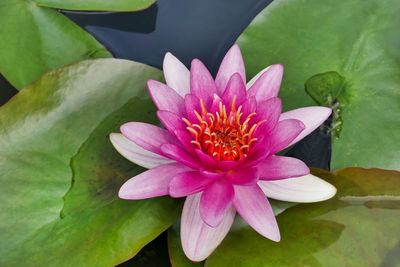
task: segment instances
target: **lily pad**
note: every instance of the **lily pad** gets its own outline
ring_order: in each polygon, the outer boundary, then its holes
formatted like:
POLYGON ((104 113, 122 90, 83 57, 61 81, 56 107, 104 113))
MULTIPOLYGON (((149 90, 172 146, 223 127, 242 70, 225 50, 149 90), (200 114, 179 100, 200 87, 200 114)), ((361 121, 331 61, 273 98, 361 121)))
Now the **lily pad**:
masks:
POLYGON ((277 217, 280 228, 282 239, 279 243, 267 240, 248 227, 234 228, 220 246, 206 261, 205 267, 244 266, 249 267, 288 266, 398 266, 400 262, 398 255, 400 239, 400 172, 375 169, 347 168, 333 173, 322 171, 313 171, 317 175, 322 177, 337 187, 339 193, 332 199, 324 202, 309 204, 300 204, 288 209, 277 217))
POLYGON ((46 74, 36 82, 23 90, 0 109, 0 217, 0 266, 112 266, 131 258, 145 245, 170 226, 179 216, 181 205, 169 198, 160 198, 143 201, 133 201, 119 200, 117 194, 120 186, 129 178, 144 170, 124 159, 113 148, 108 138, 110 132, 117 131, 120 124, 133 120, 156 123, 155 109, 148 97, 145 83, 148 78, 160 79, 160 71, 134 62, 112 59, 101 59, 75 64, 46 74))
POLYGON ((55 9, 48 8, 83 10, 133 11, 145 8, 152 4, 156 0, 120 0, 116 1, 92 0, 2 0, 0 4, 0 71, 14 87, 21 89, 29 84, 45 72, 79 60, 95 58, 111 57, 110 53, 88 33, 55 9))
POLYGON ((67 10, 93 11, 137 11, 145 9, 152 5, 157 0, 115 0, 111 1, 97 0, 87 0, 83 1, 79 0, 34 0, 40 6, 48 7, 67 10))
POLYGON ((333 146, 332 167, 336 169, 348 166, 376 167, 387 169, 400 169, 400 152, 392 145, 400 143, 400 91, 400 36, 398 32, 400 25, 400 2, 396 0, 351 0, 339 3, 334 0, 310 0, 306 1, 276 0, 257 16, 238 41, 242 48, 249 78, 267 65, 282 62, 285 66, 285 75, 281 91, 285 110, 315 104, 314 99, 324 105, 334 105, 335 115, 332 131, 334 135, 333 146), (309 80, 307 91, 313 96, 308 95, 304 87, 309 80))

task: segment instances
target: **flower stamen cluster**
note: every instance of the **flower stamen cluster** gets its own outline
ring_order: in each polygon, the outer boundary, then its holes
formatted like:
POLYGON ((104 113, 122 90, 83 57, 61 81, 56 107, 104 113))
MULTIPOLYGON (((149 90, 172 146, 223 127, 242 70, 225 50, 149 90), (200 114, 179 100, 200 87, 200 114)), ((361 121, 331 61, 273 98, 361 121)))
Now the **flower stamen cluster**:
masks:
POLYGON ((190 142, 200 150, 218 160, 224 160, 237 161, 247 156, 251 145, 259 139, 253 136, 257 128, 266 121, 253 122, 252 119, 256 115, 255 111, 244 116, 242 104, 236 107, 236 97, 233 97, 229 113, 225 104, 220 100, 215 99, 214 103, 218 103, 218 107, 214 113, 207 110, 202 99, 200 101, 201 113, 194 109, 194 113, 198 121, 193 123, 186 118, 181 118, 187 124, 187 129, 194 139, 190 142))

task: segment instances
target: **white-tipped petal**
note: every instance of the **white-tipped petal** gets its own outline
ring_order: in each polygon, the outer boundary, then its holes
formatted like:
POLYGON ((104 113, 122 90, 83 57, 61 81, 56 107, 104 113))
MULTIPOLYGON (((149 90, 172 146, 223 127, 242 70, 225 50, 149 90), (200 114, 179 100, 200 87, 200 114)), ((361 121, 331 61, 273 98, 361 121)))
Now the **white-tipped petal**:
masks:
POLYGON ((323 201, 331 198, 335 195, 337 190, 334 186, 327 182, 311 174, 303 176, 294 178, 290 178, 281 180, 269 181, 259 181, 258 184, 268 198, 292 202, 307 203, 323 201))
POLYGON ((163 65, 163 70, 166 82, 168 86, 176 91, 180 95, 183 97, 190 92, 190 73, 186 66, 173 55, 169 52, 167 52, 164 58, 163 65))
POLYGON ((128 139, 119 133, 110 133, 110 139, 113 145, 118 152, 124 157, 130 161, 136 164, 145 168, 150 169, 165 164, 175 162, 158 154, 157 154, 144 149, 128 139))
POLYGON ((198 261, 202 261, 207 258, 222 241, 229 231, 235 218, 235 210, 232 206, 227 210, 221 223, 215 228, 208 226, 201 218, 199 209, 201 193, 196 194, 187 197, 183 209, 181 221, 181 240, 183 249, 186 255, 190 260, 198 262, 198 261))
POLYGON ((305 126, 305 129, 286 147, 288 147, 296 143, 305 137, 321 125, 330 115, 332 111, 330 108, 319 106, 313 106, 307 107, 297 109, 282 113, 279 120, 294 119, 302 121, 305 126))

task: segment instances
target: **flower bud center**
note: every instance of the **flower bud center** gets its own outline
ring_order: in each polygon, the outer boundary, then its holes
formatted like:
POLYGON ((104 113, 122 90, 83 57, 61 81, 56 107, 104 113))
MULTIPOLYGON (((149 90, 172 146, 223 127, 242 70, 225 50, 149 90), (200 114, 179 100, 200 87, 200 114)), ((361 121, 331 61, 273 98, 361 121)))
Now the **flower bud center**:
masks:
POLYGON ((244 116, 243 109, 241 105, 236 109, 235 97, 232 102, 231 108, 228 115, 226 106, 220 101, 215 112, 211 113, 205 107, 204 102, 200 100, 201 111, 193 110, 198 121, 192 122, 185 118, 182 119, 187 125, 186 129, 189 131, 193 138, 191 143, 206 154, 207 154, 218 160, 223 160, 236 161, 247 156, 251 146, 258 140, 253 136, 256 130, 264 121, 255 123, 250 120, 257 114, 254 112, 244 116))

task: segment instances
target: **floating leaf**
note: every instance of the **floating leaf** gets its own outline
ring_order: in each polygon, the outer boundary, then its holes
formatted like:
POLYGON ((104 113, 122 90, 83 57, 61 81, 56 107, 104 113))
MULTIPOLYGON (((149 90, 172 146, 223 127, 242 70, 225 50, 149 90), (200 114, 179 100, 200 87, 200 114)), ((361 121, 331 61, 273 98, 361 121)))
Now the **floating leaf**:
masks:
POLYGON ((400 172, 375 169, 348 168, 332 173, 317 170, 315 174, 325 179, 337 187, 339 193, 332 199, 324 202, 309 204, 300 204, 288 209, 277 217, 281 232, 282 240, 278 243, 266 239, 247 226, 243 226, 232 230, 222 244, 206 262, 205 267, 244 266, 255 266, 260 267, 275 266, 398 266, 400 262, 398 255, 400 238, 400 172))
POLYGON ((276 0, 259 15, 242 35, 238 42, 242 47, 249 78, 268 64, 281 63, 285 64, 285 75, 281 93, 286 110, 316 104, 303 88, 308 80, 308 91, 317 102, 327 105, 334 104, 335 116, 333 124, 337 137, 333 141, 332 168, 339 168, 350 166, 375 167, 389 169, 400 169, 400 152, 392 146, 400 143, 400 96, 399 92, 400 88, 400 36, 398 32, 400 25, 400 2, 396 0, 375 1, 371 0, 350 0, 339 4, 333 0, 320 1, 316 0, 300 1, 276 0))
POLYGON ((111 57, 109 52, 89 34, 59 12, 48 7, 64 9, 85 10, 135 11, 145 8, 152 4, 156 0, 116 0, 110 1, 96 0, 3 0, 0 3, 0 73, 6 77, 14 87, 21 89, 29 84, 45 72, 79 60, 94 58, 111 57))
POLYGON ((147 8, 151 5, 157 1, 155 0, 115 0, 111 1, 97 0, 84 0, 86 1, 78 0, 34 0, 40 6, 69 10, 92 11, 137 11, 142 10, 147 8))
POLYGON ((119 125, 130 120, 156 123, 155 109, 148 97, 144 82, 150 78, 159 78, 160 72, 152 68, 129 61, 112 59, 102 59, 91 61, 86 61, 48 73, 36 82, 23 90, 0 109, 0 210, 0 266, 112 266, 131 258, 146 244, 170 226, 179 216, 180 204, 168 198, 139 201, 119 200, 117 194, 120 186, 129 178, 144 170, 124 159, 113 148, 108 138, 109 132, 118 131, 119 125))

